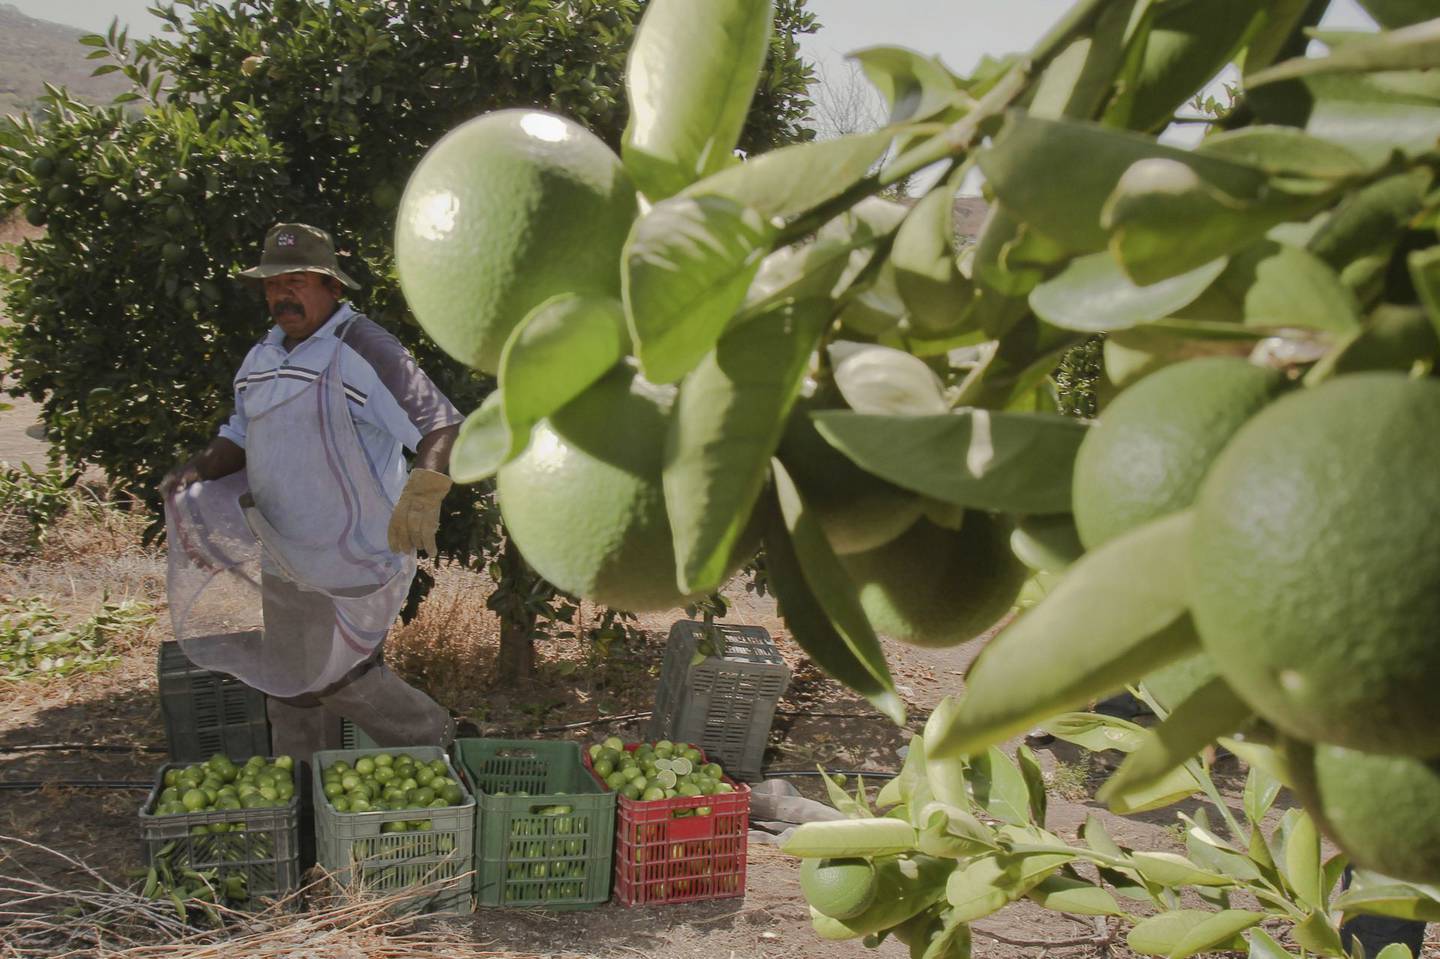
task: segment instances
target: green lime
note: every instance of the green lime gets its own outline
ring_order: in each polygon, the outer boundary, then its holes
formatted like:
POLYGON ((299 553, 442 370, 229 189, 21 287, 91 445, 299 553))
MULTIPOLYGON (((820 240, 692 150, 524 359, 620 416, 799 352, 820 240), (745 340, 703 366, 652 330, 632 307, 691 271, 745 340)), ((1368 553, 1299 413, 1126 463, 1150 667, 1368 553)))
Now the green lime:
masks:
POLYGON ((1006 522, 981 511, 967 511, 961 528, 954 532, 922 518, 897 538, 874 550, 839 557, 856 586, 862 606, 877 633, 921 647, 956 646, 985 632, 1010 611, 1029 573, 1009 547, 1010 528, 1006 522))
POLYGON ((1192 612, 1200 637, 1221 675, 1256 712, 1292 737, 1369 751, 1430 758, 1440 755, 1440 697, 1435 696, 1435 677, 1440 675, 1440 483, 1440 444, 1421 439, 1440 435, 1440 382, 1389 373, 1345 375, 1277 400, 1242 427, 1210 469, 1196 502, 1191 557, 1192 612))
POLYGON ((802 862, 800 870, 800 886, 809 904, 821 913, 835 919, 848 919, 859 915, 875 901, 878 883, 874 865, 866 858, 847 858, 831 859, 807 858, 802 862))
MULTIPOLYGON (((674 608, 693 597, 679 591, 674 547, 665 506, 661 476, 674 391, 652 385, 622 364, 535 428, 526 451, 499 469, 497 487, 505 526, 527 561, 546 579, 570 593, 618 609, 636 612, 674 608), (627 424, 623 431, 613 429, 616 422, 627 424)), ((728 565, 736 569, 753 553, 752 542, 737 548, 728 565)))
POLYGON ((600 139, 568 119, 528 108, 489 112, 452 130, 426 153, 410 178, 400 202, 395 237, 396 265, 406 300, 423 328, 453 357, 486 373, 497 374, 501 350, 511 330, 531 309, 560 292, 620 298, 620 255, 637 211, 637 197, 620 160, 600 139))
POLYGON ((1285 380, 1276 370, 1259 367, 1237 358, 1209 357, 1165 367, 1123 391, 1105 410, 1081 443, 1073 470, 1073 507, 1076 526, 1084 546, 1093 549, 1127 531, 1192 504, 1209 467, 1238 429, 1284 389, 1285 380))

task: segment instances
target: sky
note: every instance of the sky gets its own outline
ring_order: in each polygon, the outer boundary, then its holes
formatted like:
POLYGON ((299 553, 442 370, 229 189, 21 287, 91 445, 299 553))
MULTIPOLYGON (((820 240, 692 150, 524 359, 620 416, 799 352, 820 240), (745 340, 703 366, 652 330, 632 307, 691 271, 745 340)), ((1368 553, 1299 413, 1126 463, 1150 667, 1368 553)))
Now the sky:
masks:
MULTIPOLYGON (((983 53, 1001 54, 1027 48, 1073 4, 1071 0, 836 0, 808 0, 807 9, 817 14, 824 29, 803 42, 804 52, 832 73, 844 70, 843 55, 849 51, 875 45, 897 45, 939 55, 950 68, 967 73, 983 53)), ((131 26, 132 37, 152 34, 160 21, 146 12, 154 0, 0 0, 18 7, 24 14, 98 32, 105 30, 114 16, 131 26)), ((1338 27, 1370 25, 1353 0, 1336 0, 1327 18, 1327 25, 1338 27)))

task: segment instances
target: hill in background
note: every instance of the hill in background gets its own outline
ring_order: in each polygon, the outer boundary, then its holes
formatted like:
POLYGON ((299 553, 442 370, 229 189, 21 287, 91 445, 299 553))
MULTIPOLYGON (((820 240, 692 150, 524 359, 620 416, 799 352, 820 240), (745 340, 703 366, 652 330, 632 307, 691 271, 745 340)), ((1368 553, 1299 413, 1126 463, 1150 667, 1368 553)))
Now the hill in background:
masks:
POLYGON ((12 5, 0 2, 0 116, 24 112, 32 108, 43 93, 45 82, 64 87, 79 98, 107 104, 113 96, 128 89, 128 81, 118 72, 99 77, 90 77, 91 70, 103 61, 89 61, 84 58, 91 49, 77 43, 85 31, 26 16, 12 5))

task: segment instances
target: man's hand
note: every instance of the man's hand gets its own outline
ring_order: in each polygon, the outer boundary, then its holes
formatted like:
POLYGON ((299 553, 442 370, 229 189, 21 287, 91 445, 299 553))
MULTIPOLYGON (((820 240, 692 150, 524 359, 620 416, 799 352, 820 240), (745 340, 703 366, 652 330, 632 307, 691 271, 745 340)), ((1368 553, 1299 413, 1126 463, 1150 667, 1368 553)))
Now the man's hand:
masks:
POLYGON ((423 468, 414 468, 411 473, 396 505, 388 527, 388 544, 391 550, 398 553, 407 553, 423 548, 432 559, 437 554, 436 539, 441 503, 453 484, 448 475, 423 468))
POLYGON ((189 486, 204 479, 195 461, 191 460, 169 471, 158 485, 157 490, 163 499, 168 499, 182 492, 189 486))

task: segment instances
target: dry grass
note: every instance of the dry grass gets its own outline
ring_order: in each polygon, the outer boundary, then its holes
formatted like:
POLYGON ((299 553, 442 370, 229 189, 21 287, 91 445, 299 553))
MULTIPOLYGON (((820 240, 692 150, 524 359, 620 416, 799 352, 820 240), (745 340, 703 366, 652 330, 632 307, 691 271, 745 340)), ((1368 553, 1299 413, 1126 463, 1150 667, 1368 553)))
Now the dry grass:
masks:
POLYGON ((18 847, 56 859, 91 882, 92 889, 66 889, 22 875, 0 875, 0 922, 7 932, 0 944, 0 957, 73 957, 103 954, 116 959, 208 959, 276 959, 299 956, 316 959, 437 959, 528 959, 535 954, 496 951, 473 941, 469 931, 438 920, 404 915, 405 904, 412 896, 439 893, 447 884, 469 884, 473 873, 387 897, 360 897, 354 890, 340 888, 324 873, 310 885, 253 913, 211 906, 208 922, 204 911, 192 909, 182 918, 169 899, 153 900, 139 895, 134 888, 117 885, 79 859, 22 839, 0 836, 0 862, 9 848, 18 847))

